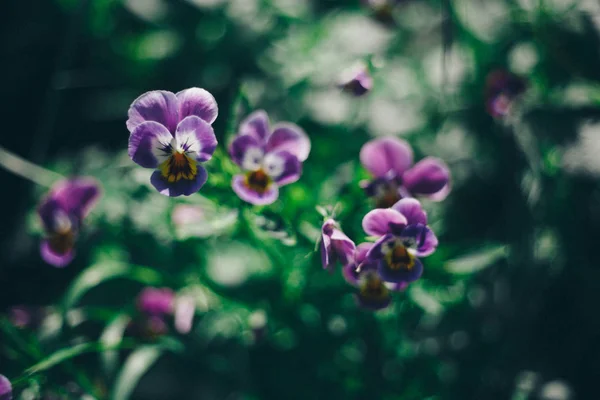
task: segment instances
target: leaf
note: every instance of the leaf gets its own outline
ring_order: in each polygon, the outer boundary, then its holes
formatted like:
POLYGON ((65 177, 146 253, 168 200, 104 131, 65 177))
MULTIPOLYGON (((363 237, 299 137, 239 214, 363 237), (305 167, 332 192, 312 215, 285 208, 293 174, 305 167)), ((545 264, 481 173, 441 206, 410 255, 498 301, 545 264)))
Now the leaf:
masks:
MULTIPOLYGON (((100 338, 100 343, 107 348, 118 346, 122 342, 124 333, 131 319, 127 314, 119 314, 106 326, 100 338)), ((101 354, 102 365, 105 371, 110 375, 115 370, 118 360, 118 351, 114 350, 107 350, 101 354)))
POLYGON ((71 308, 91 289, 106 281, 118 278, 129 278, 141 282, 146 285, 156 285, 160 283, 162 279, 159 273, 147 267, 135 266, 123 263, 100 262, 83 271, 74 281, 65 295, 63 303, 66 310, 71 308))
POLYGON ((127 359, 117 378, 111 398, 114 400, 128 400, 142 377, 158 359, 162 353, 161 348, 150 345, 139 347, 139 348, 130 355, 127 359))
POLYGON ((83 343, 75 346, 59 350, 54 353, 25 371, 26 374, 35 374, 49 369, 63 362, 88 352, 97 350, 97 343, 83 343))
POLYGON ((509 248, 505 245, 496 245, 492 246, 489 246, 483 249, 476 251, 464 256, 446 262, 444 268, 449 272, 460 275, 471 274, 484 269, 490 266, 497 261, 507 256, 509 248))

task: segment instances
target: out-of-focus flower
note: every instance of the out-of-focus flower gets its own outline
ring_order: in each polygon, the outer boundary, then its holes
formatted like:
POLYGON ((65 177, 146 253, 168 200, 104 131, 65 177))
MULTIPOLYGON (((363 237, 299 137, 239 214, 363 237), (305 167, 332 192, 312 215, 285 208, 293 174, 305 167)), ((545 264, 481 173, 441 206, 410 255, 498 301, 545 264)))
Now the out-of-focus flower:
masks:
POLYGON ((166 91, 153 91, 145 93, 136 99, 129 108, 126 125, 130 133, 128 152, 131 159, 142 167, 158 169, 151 175, 151 183, 160 193, 169 196, 191 195, 199 190, 207 180, 207 171, 198 163, 210 160, 218 143, 211 125, 216 119, 218 114, 217 100, 207 91, 200 88, 189 88, 176 94, 166 91))
POLYGON ((447 166, 442 160, 432 157, 426 157, 413 166, 413 150, 406 141, 393 137, 384 137, 369 141, 361 148, 360 157, 362 165, 376 178, 370 181, 360 182, 367 195, 374 198, 376 207, 381 208, 390 207, 400 199, 407 197, 422 196, 437 201, 443 200, 450 191, 450 172, 447 166))
POLYGON ((489 73, 486 80, 485 94, 486 108, 488 113, 495 118, 502 118, 509 114, 514 101, 526 91, 527 87, 526 80, 505 70, 496 70, 489 73))
POLYGON ((390 291, 381 277, 376 271, 369 270, 360 276, 359 292, 356 295, 356 299, 359 306, 367 309, 378 310, 388 307, 391 302, 391 298, 390 291))
POLYGON ((5 376, 0 374, 0 400, 12 400, 12 386, 10 382, 5 376))
POLYGON ((138 296, 137 303, 137 307, 140 312, 150 315, 158 316, 169 315, 174 312, 175 296, 174 292, 168 288, 158 288, 148 287, 143 289, 141 293, 138 296))
POLYGON ((427 225, 427 216, 417 199, 406 198, 399 201, 391 208, 373 210, 365 215, 362 222, 363 228, 367 234, 380 237, 366 255, 369 260, 378 261, 378 272, 382 279, 388 282, 399 283, 404 282, 409 283, 419 279, 423 271, 423 265, 417 257, 428 256, 434 252, 438 244, 438 240, 434 233, 427 225))
POLYGON ((26 328, 35 329, 40 326, 47 313, 46 309, 42 307, 29 306, 25 305, 16 305, 8 309, 8 318, 12 325, 18 328, 24 329, 26 328))
POLYGON ((57 267, 63 267, 69 264, 74 256, 74 246, 84 219, 96 203, 100 195, 100 186, 92 178, 77 178, 59 182, 53 186, 38 208, 38 213, 41 219, 47 237, 41 241, 40 251, 43 259, 50 264, 57 267))
POLYGON ((302 162, 306 160, 310 152, 311 144, 307 135, 299 126, 289 123, 277 123, 271 131, 268 117, 265 111, 260 110, 251 114, 241 123, 239 132, 229 147, 229 153, 233 161, 244 170, 246 174, 234 176, 232 183, 233 190, 242 200, 257 205, 264 205, 273 203, 278 197, 280 187, 297 181, 301 174, 302 162))
POLYGON ((364 63, 360 63, 343 72, 337 85, 346 92, 356 96, 362 96, 371 90, 373 86, 373 79, 367 67, 364 63))
POLYGON ((336 226, 336 222, 332 219, 328 219, 322 226, 321 245, 321 256, 323 268, 331 272, 339 260, 344 266, 352 262, 356 247, 353 241, 347 236, 336 226))

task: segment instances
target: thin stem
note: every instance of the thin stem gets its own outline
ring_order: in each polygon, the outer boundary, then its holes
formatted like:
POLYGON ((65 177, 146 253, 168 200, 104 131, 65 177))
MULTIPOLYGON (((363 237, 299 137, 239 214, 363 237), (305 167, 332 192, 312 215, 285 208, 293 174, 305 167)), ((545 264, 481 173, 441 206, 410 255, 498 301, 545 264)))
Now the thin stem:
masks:
POLYGON ((0 167, 1 167, 19 176, 42 186, 50 187, 55 182, 64 178, 63 176, 55 172, 46 169, 30 162, 18 156, 1 146, 0 147, 0 167))

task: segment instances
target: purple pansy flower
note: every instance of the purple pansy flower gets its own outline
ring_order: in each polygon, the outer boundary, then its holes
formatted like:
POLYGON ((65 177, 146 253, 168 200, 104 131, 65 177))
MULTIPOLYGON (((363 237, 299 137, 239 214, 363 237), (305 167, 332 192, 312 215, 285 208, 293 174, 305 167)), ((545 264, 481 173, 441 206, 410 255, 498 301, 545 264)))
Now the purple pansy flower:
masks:
POLYGON ((504 70, 496 70, 489 73, 486 80, 485 97, 487 112, 495 118, 500 118, 508 115, 515 100, 526 91, 527 85, 524 79, 504 70))
POLYGON ((172 314, 174 310, 175 298, 175 294, 170 288, 162 288, 146 287, 139 293, 137 300, 137 307, 140 312, 150 315, 160 316, 172 314))
POLYGON ((364 63, 360 63, 345 71, 344 71, 339 81, 338 86, 346 92, 356 96, 362 96, 371 90, 373 86, 373 79, 367 67, 364 63))
POLYGON ((241 123, 239 132, 229 147, 229 153, 233 161, 244 170, 246 174, 234 176, 232 183, 233 190, 242 200, 257 205, 265 205, 273 203, 278 197, 278 187, 297 181, 301 174, 302 162, 306 160, 309 154, 311 145, 308 137, 304 131, 295 124, 287 123, 278 123, 270 129, 268 115, 261 110, 251 114, 241 123))
POLYGON ((74 246, 83 220, 95 204, 100 196, 100 187, 92 178, 77 178, 58 182, 51 189, 49 193, 42 201, 38 209, 38 213, 41 219, 47 237, 41 242, 40 251, 43 259, 48 263, 57 267, 63 267, 70 263, 74 256, 74 246))
POLYGON ((142 167, 158 169, 151 175, 151 183, 161 194, 172 196, 189 195, 198 191, 207 180, 207 171, 198 163, 210 160, 218 143, 211 125, 217 117, 218 109, 215 99, 208 91, 200 88, 191 88, 174 94, 168 91, 153 91, 145 93, 136 99, 129 108, 126 125, 130 133, 128 152, 131 159, 142 167))
POLYGON ((12 387, 11 383, 5 376, 0 374, 0 400, 12 400, 12 387))
POLYGON ((363 228, 367 234, 380 237, 366 255, 369 260, 378 262, 378 272, 383 280, 397 283, 404 282, 409 283, 418 279, 423 271, 423 265, 417 257, 423 257, 432 254, 436 249, 438 242, 437 238, 433 232, 427 225, 427 217, 418 200, 411 198, 405 198, 397 202, 392 208, 384 209, 376 209, 366 214, 362 222, 363 228))
POLYGON ((412 149, 406 141, 393 137, 384 137, 369 141, 361 148, 360 157, 362 165, 376 178, 371 181, 361 183, 367 195, 375 198, 376 207, 381 208, 390 207, 400 199, 407 197, 422 196, 438 201, 443 200, 450 191, 450 173, 448 167, 442 160, 432 157, 427 157, 413 165, 413 154, 412 149))
POLYGON ((341 261, 342 265, 346 265, 352 262, 356 247, 353 241, 340 230, 333 219, 329 219, 322 225, 321 248, 321 256, 323 268, 331 272, 334 268, 337 261, 341 261))

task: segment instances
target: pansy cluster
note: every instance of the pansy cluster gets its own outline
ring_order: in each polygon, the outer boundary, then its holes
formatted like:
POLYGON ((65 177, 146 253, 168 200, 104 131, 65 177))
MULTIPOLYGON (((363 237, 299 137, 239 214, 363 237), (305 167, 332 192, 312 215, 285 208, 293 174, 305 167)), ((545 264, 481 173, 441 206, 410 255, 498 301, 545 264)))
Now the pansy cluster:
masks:
POLYGON ((330 218, 322 225, 321 246, 322 267, 331 272, 339 261, 342 266, 342 275, 348 283, 358 288, 356 298, 359 305, 365 308, 375 310, 386 308, 391 302, 391 292, 404 290, 408 285, 421 277, 424 268, 420 258, 433 254, 438 244, 438 239, 428 224, 427 214, 419 201, 412 196, 418 195, 435 200, 444 199, 450 190, 450 171, 442 160, 426 157, 411 168, 413 157, 412 148, 404 141, 391 136, 367 142, 363 147, 360 154, 362 165, 374 175, 375 179, 362 185, 367 195, 374 198, 375 208, 366 214, 362 221, 363 230, 375 242, 365 242, 356 246, 353 240, 343 233, 336 221, 330 218))

